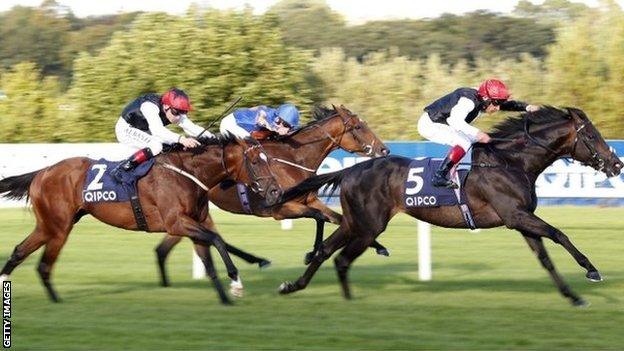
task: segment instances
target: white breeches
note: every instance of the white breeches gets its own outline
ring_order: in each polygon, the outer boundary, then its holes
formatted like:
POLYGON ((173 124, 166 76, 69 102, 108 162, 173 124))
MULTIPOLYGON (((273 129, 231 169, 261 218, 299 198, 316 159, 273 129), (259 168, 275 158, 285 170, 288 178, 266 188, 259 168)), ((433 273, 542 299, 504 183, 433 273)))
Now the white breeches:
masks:
POLYGON ((451 146, 460 145, 466 152, 471 147, 472 143, 471 139, 467 135, 460 131, 454 129, 448 125, 440 123, 436 123, 431 120, 427 112, 425 112, 420 118, 418 122, 418 130, 419 134, 428 140, 438 143, 451 146))
POLYGON ((250 133, 241 127, 237 125, 235 118, 233 114, 229 114, 221 120, 220 126, 220 130, 221 134, 226 135, 232 135, 240 139, 250 138, 250 133))
POLYGON ((115 129, 116 138, 121 143, 137 149, 137 150, 149 147, 153 155, 155 156, 161 152, 163 148, 163 141, 156 137, 129 125, 124 119, 120 118, 117 123, 115 129))

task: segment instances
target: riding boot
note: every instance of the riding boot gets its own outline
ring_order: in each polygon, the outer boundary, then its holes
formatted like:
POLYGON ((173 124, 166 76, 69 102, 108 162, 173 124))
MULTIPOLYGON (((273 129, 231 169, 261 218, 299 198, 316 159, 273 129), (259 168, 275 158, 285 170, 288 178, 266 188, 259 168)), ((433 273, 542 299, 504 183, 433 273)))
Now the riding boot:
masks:
POLYGON ((152 158, 154 156, 149 148, 145 148, 136 152, 132 155, 126 160, 117 165, 111 172, 111 174, 118 182, 123 182, 122 173, 131 171, 144 162, 152 158))
POLYGON ((449 179, 449 173, 455 164, 451 159, 447 156, 442 162, 439 168, 435 172, 432 178, 432 185, 436 187, 457 188, 459 186, 449 179))

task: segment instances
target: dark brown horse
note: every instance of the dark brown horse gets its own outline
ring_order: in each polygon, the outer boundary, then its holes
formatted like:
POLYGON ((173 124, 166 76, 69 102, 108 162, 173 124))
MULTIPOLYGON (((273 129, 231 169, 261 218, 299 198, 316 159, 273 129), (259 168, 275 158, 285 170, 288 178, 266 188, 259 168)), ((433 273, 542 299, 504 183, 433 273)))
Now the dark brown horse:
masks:
MULTIPOLYGON (((242 288, 237 271, 226 250, 224 241, 214 229, 213 223, 208 214, 208 204, 207 189, 230 177, 249 185, 261 193, 268 203, 274 202, 281 193, 269 167, 267 157, 259 146, 248 147, 241 142, 226 139, 209 141, 207 145, 187 151, 180 151, 159 155, 151 171, 137 183, 140 201, 150 232, 166 232, 171 235, 188 237, 200 248, 209 274, 223 303, 230 303, 216 275, 208 247, 213 244, 223 259, 233 283, 232 290, 242 288), (172 170, 171 165, 188 174, 185 176, 172 170)), ((36 219, 36 226, 33 232, 16 247, 0 274, 0 280, 6 280, 15 267, 41 246, 46 245, 37 271, 51 299, 58 303, 59 298, 52 286, 50 276, 54 264, 74 224, 85 214, 90 214, 103 222, 119 228, 139 230, 129 202, 86 203, 83 199, 82 193, 87 171, 92 166, 92 160, 82 157, 67 159, 41 170, 0 180, 0 194, 6 197, 16 199, 29 196, 36 219)))
MULTIPOLYGON (((572 291, 555 269, 542 240, 547 238, 564 247, 587 272, 586 277, 593 282, 602 280, 601 275, 591 261, 576 248, 565 234, 534 214, 537 204, 535 185, 536 178, 558 158, 568 156, 610 176, 620 175, 623 164, 611 150, 589 119, 581 110, 570 108, 562 110, 547 106, 539 111, 508 119, 497 126, 493 136, 501 141, 488 144, 476 144, 473 151, 473 169, 469 174, 464 184, 476 225, 480 228, 490 228, 504 225, 521 233, 562 294, 576 306, 585 305, 585 301, 572 291)), ((305 288, 320 265, 338 249, 343 248, 334 261, 345 298, 351 298, 347 277, 349 266, 386 227, 389 220, 398 212, 403 212, 421 220, 443 227, 467 228, 459 208, 455 206, 420 208, 406 208, 403 203, 404 185, 411 160, 403 157, 385 157, 367 161, 342 171, 310 178, 284 194, 284 199, 296 198, 327 184, 340 186, 340 196, 343 213, 343 220, 339 228, 324 241, 321 253, 316 256, 303 275, 295 282, 285 282, 279 287, 282 294, 291 293, 305 288)))
MULTIPOLYGON (((365 156, 382 156, 388 153, 387 147, 368 127, 364 121, 343 106, 330 108, 318 107, 314 110, 315 120, 294 133, 287 136, 260 141, 269 158, 273 174, 283 189, 292 187, 315 173, 317 169, 328 154, 338 148, 365 156)), ((316 242, 315 249, 319 246, 322 240, 324 222, 329 221, 336 224, 340 224, 341 216, 327 207, 314 195, 292 201, 273 207, 267 207, 261 195, 253 193, 249 194, 249 204, 248 209, 241 203, 235 183, 230 181, 211 188, 209 194, 210 200, 223 210, 239 214, 249 214, 261 217, 272 217, 279 220, 289 218, 314 218, 317 224, 316 242)), ((169 282, 165 268, 165 260, 170 251, 183 237, 168 234, 156 249, 161 276, 162 286, 168 286, 169 282)), ((268 264, 267 260, 250 254, 228 244, 227 248, 229 252, 242 258, 251 263, 257 263, 262 267, 268 264)), ((377 244, 373 247, 381 249, 381 245, 377 244)), ((308 253, 307 257, 311 258, 314 254, 308 253)))

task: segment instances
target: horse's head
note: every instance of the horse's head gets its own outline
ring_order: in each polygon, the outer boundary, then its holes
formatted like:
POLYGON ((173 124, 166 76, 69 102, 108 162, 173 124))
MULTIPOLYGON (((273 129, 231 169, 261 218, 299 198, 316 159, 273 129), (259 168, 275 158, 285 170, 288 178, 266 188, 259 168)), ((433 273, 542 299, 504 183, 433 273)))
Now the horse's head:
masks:
POLYGON ((282 194, 282 190, 274 176, 269 164, 269 159, 260 144, 247 145, 245 141, 239 141, 239 145, 243 146, 243 160, 245 172, 239 172, 239 180, 249 185, 253 191, 261 195, 265 200, 268 206, 275 204, 282 194))
POLYGON ((336 145, 349 152, 356 153, 365 156, 374 157, 385 156, 389 154, 389 149, 366 124, 367 123, 342 105, 338 107, 334 106, 335 114, 339 117, 342 124, 335 132, 332 136, 332 140, 336 145))
POLYGON ((608 145, 600 133, 582 110, 574 108, 567 108, 569 117, 573 122, 574 129, 569 151, 572 158, 584 164, 604 173, 609 177, 615 176, 619 175, 624 165, 617 156, 614 149, 608 146, 608 145))

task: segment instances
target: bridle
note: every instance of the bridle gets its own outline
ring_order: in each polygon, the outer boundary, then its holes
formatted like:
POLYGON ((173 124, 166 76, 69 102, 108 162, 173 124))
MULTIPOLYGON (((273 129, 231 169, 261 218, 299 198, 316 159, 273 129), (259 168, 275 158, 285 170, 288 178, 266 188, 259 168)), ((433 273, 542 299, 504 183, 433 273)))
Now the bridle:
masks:
MULTIPOLYGON (((359 143, 361 152, 362 151, 368 156, 373 156, 373 153, 375 140, 374 139, 371 145, 367 143, 353 131, 361 128, 357 122, 355 125, 348 125, 354 118, 358 118, 358 121, 362 121, 357 116, 352 114, 348 118, 344 119, 340 113, 337 112, 330 116, 330 118, 338 116, 342 119, 344 130, 336 137, 334 137, 327 132, 323 127, 319 125, 314 126, 322 130, 326 138, 330 139, 332 143, 331 147, 340 147, 342 140, 344 135, 350 132, 354 139, 359 143)), ((360 151, 358 150, 350 150, 344 149, 350 152, 355 152, 360 151)))
MULTIPOLYGON (((598 153, 596 149, 590 141, 590 138, 583 131, 587 126, 588 122, 580 120, 580 126, 572 116, 576 135, 575 136, 574 143, 571 150, 570 155, 573 159, 578 160, 576 156, 577 154, 577 147, 579 140, 587 149, 591 155, 591 161, 578 161, 582 164, 602 171, 607 161, 598 153)), ((559 154, 532 136, 529 132, 529 120, 526 114, 524 117, 524 132, 526 137, 535 144, 545 149, 551 153, 556 155, 559 154)))
POLYGON ((582 164, 596 169, 599 171, 603 171, 604 168, 607 161, 598 153, 596 149, 590 141, 590 138, 583 132, 587 125, 587 122, 581 121, 581 125, 577 127, 576 121, 575 124, 575 128, 576 134, 573 146, 570 154, 573 159, 577 159, 576 154, 577 145, 579 141, 585 146, 591 155, 591 161, 578 161, 582 164))
MULTIPOLYGON (((258 176, 248 156, 249 151, 260 148, 260 158, 268 164, 269 160, 261 144, 258 143, 250 146, 243 151, 243 157, 244 167, 252 181, 252 186, 253 190, 259 193, 264 191, 261 181, 265 180, 269 180, 269 182, 276 179, 270 166, 268 167, 269 175, 265 176, 258 176)), ((228 178, 230 176, 230 172, 228 171, 226 163, 225 150, 226 145, 224 144, 222 148, 222 158, 221 160, 222 166, 228 178)), ((242 167, 240 167, 234 179, 239 179, 242 171, 242 167)), ((279 190, 281 190, 279 183, 275 182, 279 190)))

